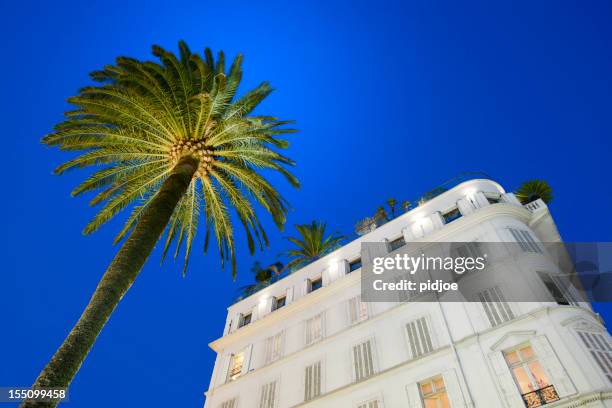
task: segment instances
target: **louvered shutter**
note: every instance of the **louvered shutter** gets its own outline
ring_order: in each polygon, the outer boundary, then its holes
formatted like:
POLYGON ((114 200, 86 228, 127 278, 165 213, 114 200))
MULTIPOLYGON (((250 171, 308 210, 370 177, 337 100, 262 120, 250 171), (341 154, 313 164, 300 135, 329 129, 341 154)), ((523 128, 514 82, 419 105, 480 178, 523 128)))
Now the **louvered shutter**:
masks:
POLYGON ((355 379, 356 381, 360 381, 369 377, 374 374, 374 361, 372 351, 372 341, 367 341, 353 347, 353 356, 355 379))
POLYGON ((466 407, 466 403, 463 394, 456 371, 452 369, 445 372, 443 376, 445 387, 450 403, 451 407, 456 408, 461 408, 466 407))
POLYGON ((433 351, 433 345, 429 328, 425 316, 409 323, 406 326, 409 345, 412 359, 433 351))
POLYGON ((227 382, 229 368, 231 361, 231 354, 227 354, 229 355, 222 356, 221 359, 220 373, 218 374, 220 375, 218 383, 222 384, 223 383, 227 382))
POLYGON ((363 403, 357 406, 359 407, 356 408, 379 408, 380 406, 379 400, 378 399, 374 399, 363 403))
POLYGON ((234 397, 233 399, 223 402, 220 406, 220 408, 236 408, 236 400, 234 397))
POLYGON ((524 403, 520 394, 520 392, 515 382, 511 372, 501 351, 495 351, 488 355, 491 365, 495 374, 496 382, 506 402, 507 406, 514 408, 515 407, 524 407, 524 403))
POLYGON ((293 301, 294 287, 292 286, 288 288, 286 292, 286 304, 290 304, 293 301))
POLYGON ((247 373, 249 369, 251 356, 252 354, 252 350, 253 346, 249 344, 244 350, 244 357, 243 364, 241 372, 241 376, 247 373))
POLYGON ((317 397, 321 394, 321 362, 317 362, 305 368, 305 376, 304 401, 308 401, 317 397))
POLYGON ((530 342, 537 357, 541 364, 549 375, 551 383, 553 384, 560 398, 562 398, 576 393, 576 389, 571 379, 560 361, 546 336, 543 335, 533 338, 530 342))
POLYGON ((262 387, 260 401, 259 408, 274 408, 275 404, 276 392, 276 382, 273 382, 266 384, 262 387))
POLYGON ((423 408, 422 400, 419 389, 418 383, 410 383, 406 388, 409 406, 409 408, 423 408))
POLYGON ((366 320, 368 317, 367 304, 361 301, 360 295, 359 296, 349 299, 348 303, 349 315, 349 324, 354 324, 361 321, 366 320))

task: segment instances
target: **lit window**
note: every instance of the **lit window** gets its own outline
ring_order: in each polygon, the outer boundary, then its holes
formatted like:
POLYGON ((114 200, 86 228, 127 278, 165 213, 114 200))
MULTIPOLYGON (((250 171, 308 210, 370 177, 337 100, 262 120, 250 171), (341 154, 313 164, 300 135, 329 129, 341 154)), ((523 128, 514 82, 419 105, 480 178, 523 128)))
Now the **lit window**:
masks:
POLYGON ((319 278, 312 280, 309 281, 309 292, 313 292, 321 288, 322 286, 322 278, 319 277, 319 278))
POLYGON ((546 374, 543 368, 539 362, 530 345, 524 345, 510 351, 504 352, 505 359, 511 371, 525 403, 528 408, 537 407, 560 399, 554 387, 550 383, 546 374))
POLYGON ((419 383, 419 387, 424 407, 425 408, 449 408, 451 407, 446 390, 444 381, 442 377, 439 376, 432 379, 419 383))
POLYGON ((273 309, 271 310, 276 310, 281 308, 285 306, 286 304, 286 296, 281 296, 283 297, 274 298, 273 301, 273 309))
POLYGON ((359 259, 354 260, 349 263, 349 273, 361 268, 362 267, 362 263, 361 258, 357 258, 359 259))
POLYGON ((458 208, 456 207, 442 214, 442 218, 444 219, 445 224, 447 224, 461 217, 462 215, 458 208))
POLYGON ((236 379, 241 376, 244 360, 244 351, 231 355, 227 381, 232 381, 236 379))

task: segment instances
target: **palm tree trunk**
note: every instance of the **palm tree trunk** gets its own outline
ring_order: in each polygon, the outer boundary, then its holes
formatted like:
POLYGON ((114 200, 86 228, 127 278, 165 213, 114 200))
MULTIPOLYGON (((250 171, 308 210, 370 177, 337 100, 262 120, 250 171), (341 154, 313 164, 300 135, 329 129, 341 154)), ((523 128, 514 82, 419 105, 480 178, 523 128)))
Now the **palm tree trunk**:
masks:
MULTIPOLYGON (((186 191, 198 166, 198 161, 191 157, 184 157, 179 161, 150 204, 144 211, 136 226, 107 269, 80 318, 60 347, 35 381, 33 387, 68 387, 116 306, 135 280, 164 230, 177 204, 186 191)), ((24 401, 20 407, 55 407, 57 402, 24 401)))

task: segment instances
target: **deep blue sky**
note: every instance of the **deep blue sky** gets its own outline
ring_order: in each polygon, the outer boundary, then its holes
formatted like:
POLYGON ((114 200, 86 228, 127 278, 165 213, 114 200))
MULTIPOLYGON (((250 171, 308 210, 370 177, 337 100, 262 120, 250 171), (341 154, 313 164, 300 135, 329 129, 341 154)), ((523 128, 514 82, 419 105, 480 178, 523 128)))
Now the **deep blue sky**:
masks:
MULTIPOLYGON (((549 180, 556 195, 551 208, 564 239, 571 241, 612 241, 610 158, 612 151, 612 10, 609 1, 444 2, 424 1, 268 2, 149 1, 134 2, 110 0, 103 2, 4 2, 0 8, 3 55, 0 72, 3 79, 1 101, 4 183, 0 205, 5 218, 1 246, 4 260, 0 278, 0 385, 29 385, 79 316, 116 248, 110 243, 120 224, 112 223, 93 236, 83 237, 80 231, 94 212, 83 198, 73 200, 68 193, 84 173, 55 177, 50 171, 68 156, 38 143, 68 107, 64 100, 89 81, 87 74, 121 55, 148 59, 152 43, 175 49, 177 40, 185 39, 195 51, 207 46, 245 55, 243 91, 266 78, 278 89, 263 105, 261 111, 296 120, 301 131, 294 138, 290 153, 304 188, 295 192, 282 183, 281 188, 295 208, 289 218, 289 225, 317 219, 327 220, 332 229, 350 234, 355 221, 371 213, 389 196, 411 199, 462 171, 485 171, 511 191, 523 180, 537 177, 549 180)), ((188 276, 182 279, 178 263, 159 266, 159 252, 155 253, 99 338, 73 384, 71 407, 144 406, 201 407, 215 357, 207 344, 222 333, 226 308, 239 286, 249 279, 252 260, 241 240, 239 282, 233 283, 229 273, 220 271, 217 257, 194 251, 188 276)), ((257 258, 270 262, 287 246, 284 235, 270 228, 272 248, 257 258)), ((608 318, 612 311, 599 304, 598 309, 608 318)))

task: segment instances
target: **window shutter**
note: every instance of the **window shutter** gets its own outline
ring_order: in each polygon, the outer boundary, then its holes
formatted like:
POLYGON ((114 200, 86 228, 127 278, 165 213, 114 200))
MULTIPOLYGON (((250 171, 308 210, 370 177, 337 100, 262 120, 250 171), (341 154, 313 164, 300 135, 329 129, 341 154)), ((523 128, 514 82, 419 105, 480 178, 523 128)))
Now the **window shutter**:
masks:
POLYGON ((610 343, 608 335, 601 332, 595 332, 576 330, 577 333, 584 345, 591 355, 601 370, 606 376, 609 381, 612 382, 612 347, 610 343))
POLYGON ((406 388, 408 398, 409 408, 423 408, 421 397, 418 385, 418 383, 410 383, 406 388))
POLYGON ((353 347, 353 359, 354 365, 355 381, 360 381, 369 377, 374 374, 374 363, 372 351, 372 342, 369 340, 365 342, 357 345, 353 347))
POLYGON ((273 336, 267 338, 265 344, 265 364, 268 364, 279 359, 281 357, 284 337, 284 332, 280 332, 273 336))
POLYGON ((429 328, 425 316, 407 324, 406 327, 411 356, 411 357, 415 358, 433 351, 433 345, 429 328))
POLYGON ((236 398, 233 398, 233 399, 223 402, 220 406, 220 408, 236 408, 236 398))
POLYGON ((305 279, 302 283, 302 296, 304 296, 308 294, 309 292, 310 281, 309 279, 305 279))
POLYGON ((562 365, 546 336, 542 335, 536 337, 531 340, 531 344, 537 357, 546 371, 550 375, 550 380, 554 386, 560 398, 576 393, 576 389, 571 379, 562 365))
POLYGON ((356 297, 349 299, 348 303, 349 313, 349 323, 352 324, 365 320, 368 318, 367 304, 361 301, 360 296, 356 296, 356 297))
POLYGON ((291 286, 287 289, 286 294, 286 304, 288 304, 292 302, 293 300, 294 287, 292 286, 291 286))
POLYGON ((248 345, 244 350, 244 359, 242 368, 241 375, 243 375, 247 373, 249 369, 253 345, 248 345))
POLYGON ((466 404, 456 371, 453 369, 446 371, 443 375, 445 386, 450 403, 451 407, 455 408, 459 408, 466 407, 466 404))
POLYGON ((317 397, 321 394, 321 362, 319 361, 305 368, 305 383, 304 400, 308 401, 317 397))
POLYGON ((228 354, 222 357, 220 379, 219 383, 221 384, 227 382, 228 376, 229 367, 231 362, 231 353, 228 353, 228 354))
POLYGON ((380 406, 379 400, 377 399, 372 399, 374 400, 367 401, 360 404, 359 404, 357 408, 379 408, 380 406))
POLYGON ((505 360, 503 353, 500 351, 496 351, 489 354, 489 359, 495 375, 496 381, 508 407, 524 407, 524 403, 520 394, 520 392, 515 382, 511 372, 505 360))
POLYGON ((260 400, 259 408, 274 408, 275 404, 276 390, 276 382, 270 382, 272 383, 265 384, 262 388, 260 400))
POLYGON ((241 313, 236 313, 233 318, 231 323, 230 332, 232 332, 239 328, 241 319, 242 317, 241 313))

